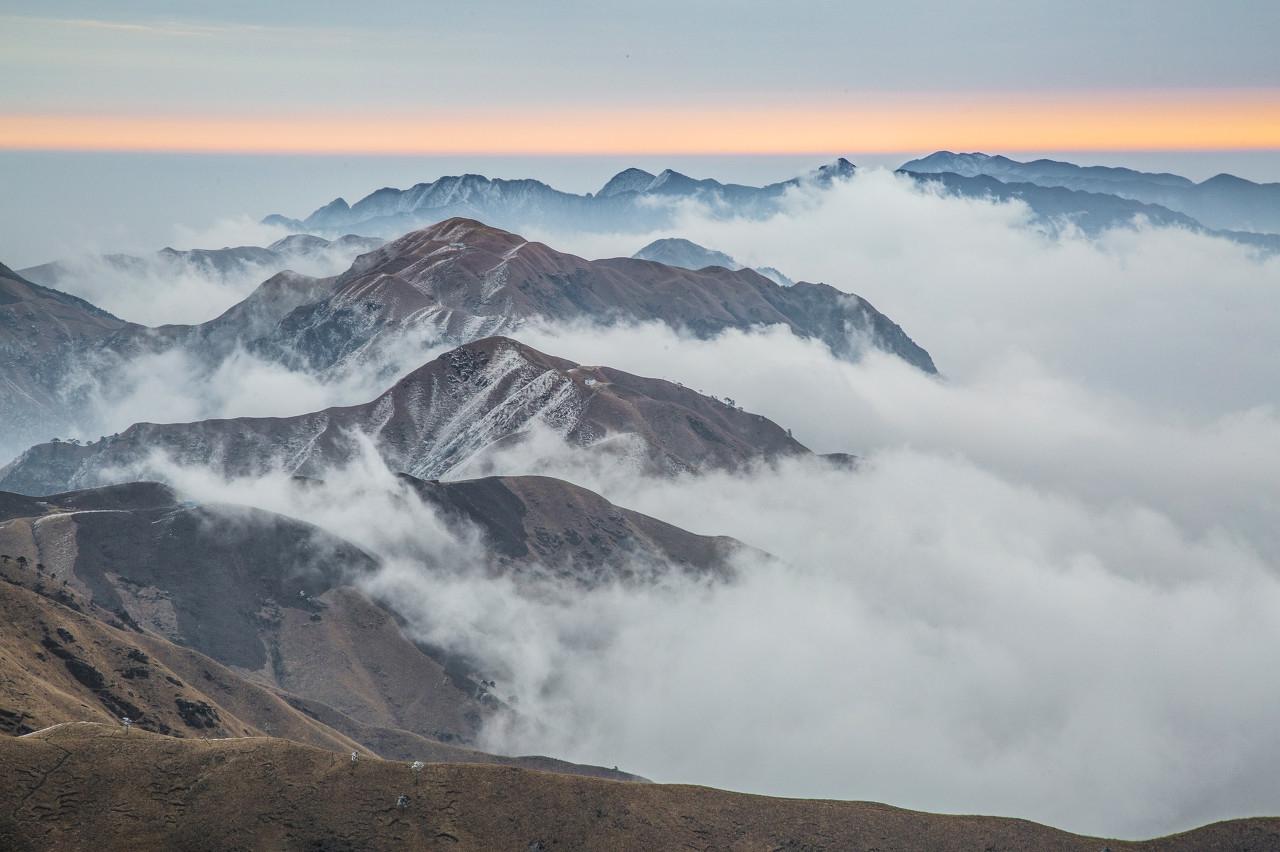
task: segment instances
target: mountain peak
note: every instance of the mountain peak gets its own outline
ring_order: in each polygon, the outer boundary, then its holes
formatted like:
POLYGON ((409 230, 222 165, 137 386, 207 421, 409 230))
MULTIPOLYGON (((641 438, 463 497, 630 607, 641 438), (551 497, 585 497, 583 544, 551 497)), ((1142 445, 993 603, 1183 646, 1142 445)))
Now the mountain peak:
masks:
POLYGON ((392 389, 385 392, 383 396, 394 393, 396 388, 410 387, 423 381, 427 377, 448 367, 455 367, 464 362, 471 365, 485 361, 501 353, 512 352, 525 363, 548 369, 564 370, 577 365, 570 361, 546 354, 513 338, 502 335, 490 335, 458 346, 425 363, 403 376, 392 389), (480 361, 475 361, 475 356, 480 356, 480 361))
POLYGON ((290 253, 300 253, 322 249, 330 245, 330 241, 318 236, 307 234, 291 234, 269 244, 267 248, 272 251, 290 253))
POLYGON ((931 373, 936 370, 929 356, 881 314, 834 291, 785 290, 786 279, 742 269, 733 259, 687 242, 673 242, 647 248, 670 250, 652 261, 623 258, 590 261, 469 218, 454 217, 417 230, 357 258, 350 269, 338 277, 332 297, 282 322, 269 346, 307 352, 313 368, 328 368, 368 348, 370 340, 343 327, 344 312, 358 305, 365 314, 397 328, 401 322, 433 328, 435 334, 479 336, 506 332, 533 318, 568 321, 605 317, 656 320, 675 327, 699 323, 706 334, 718 328, 782 322, 801 336, 818 336, 840 356, 855 360, 861 350, 824 318, 833 314, 866 328, 874 344, 931 373))
POLYGON ((632 167, 623 170, 611 178, 597 193, 597 197, 608 197, 627 192, 641 192, 655 180, 656 175, 638 168, 632 167))
POLYGON ((711 180, 705 180, 699 181, 667 167, 658 175, 647 188, 647 191, 682 192, 688 192, 704 186, 719 186, 718 182, 711 180))
POLYGON ((280 468, 296 475, 310 476, 351 460, 354 449, 345 436, 358 432, 371 437, 389 469, 421 478, 437 478, 462 469, 482 470, 481 458, 527 437, 529 428, 546 426, 571 445, 599 452, 656 473, 739 468, 757 459, 808 454, 808 450, 772 421, 667 380, 639 376, 604 366, 586 366, 547 354, 508 337, 490 336, 457 347, 416 368, 370 402, 287 417, 244 417, 169 424, 136 423, 118 435, 85 445, 52 442, 35 446, 0 471, 0 488, 42 495, 109 481, 118 470, 145 471, 151 447, 174 447, 174 460, 183 465, 202 458, 230 473, 254 474, 280 468), (218 452, 217 447, 235 447, 235 453, 218 452))
POLYGON ((856 171, 856 167, 851 161, 844 157, 840 157, 833 161, 820 165, 811 175, 820 181, 828 181, 832 179, 851 177, 856 171))
POLYGON ((695 270, 716 266, 734 270, 742 268, 732 257, 724 253, 710 249, 683 238, 663 238, 651 242, 631 256, 636 259, 647 260, 672 266, 695 270))
POLYGON ((388 264, 397 269, 413 259, 427 257, 449 247, 459 247, 468 252, 474 251, 504 257, 529 241, 520 236, 467 217, 452 217, 410 232, 356 258, 349 270, 341 276, 345 280, 367 274, 373 270, 388 264))
POLYGON ((818 170, 822 172, 841 173, 851 173, 857 168, 851 161, 844 157, 838 157, 837 159, 829 163, 819 166, 818 170))
POLYGON ((939 172, 950 172, 967 176, 981 175, 984 164, 993 159, 991 155, 980 152, 957 153, 946 150, 939 150, 925 157, 908 161, 900 167, 900 171, 939 172))
POLYGON ((338 197, 315 211, 303 221, 307 227, 327 227, 345 224, 352 210, 344 198, 338 197))
POLYGON ((468 217, 451 217, 411 232, 387 244, 388 248, 408 247, 424 241, 477 245, 493 241, 511 245, 519 245, 528 241, 519 235, 468 217))
POLYGON ((1202 182, 1201 186, 1212 187, 1232 187, 1257 186, 1254 182, 1248 180, 1228 173, 1220 173, 1202 182))

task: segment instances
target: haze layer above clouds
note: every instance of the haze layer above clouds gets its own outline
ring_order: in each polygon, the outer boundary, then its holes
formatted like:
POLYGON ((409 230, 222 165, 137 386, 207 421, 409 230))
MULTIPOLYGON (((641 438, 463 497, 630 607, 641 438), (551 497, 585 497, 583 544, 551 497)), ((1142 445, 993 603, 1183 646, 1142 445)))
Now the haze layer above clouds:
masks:
MULTIPOLYGON (((124 262, 82 248, 56 261, 61 272, 52 287, 85 299, 123 319, 145 325, 194 324, 212 319, 249 295, 283 265, 296 272, 321 278, 347 269, 358 251, 333 248, 315 251, 306 256, 289 255, 285 264, 246 262, 230 264, 224 269, 215 269, 185 256, 146 252, 124 262)), ((289 234, 285 229, 263 225, 244 216, 220 219, 208 228, 174 227, 173 243, 184 248, 264 247, 289 234)))

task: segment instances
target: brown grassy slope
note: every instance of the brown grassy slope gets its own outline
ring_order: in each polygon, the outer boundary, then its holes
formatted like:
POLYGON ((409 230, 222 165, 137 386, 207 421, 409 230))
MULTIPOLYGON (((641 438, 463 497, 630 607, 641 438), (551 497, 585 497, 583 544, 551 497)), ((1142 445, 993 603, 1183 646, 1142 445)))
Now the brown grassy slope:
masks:
POLYGON ((74 719, 114 723, 126 714, 146 729, 181 737, 218 737, 271 734, 330 749, 362 749, 355 741, 295 710, 276 694, 246 681, 208 657, 123 627, 116 628, 88 614, 93 610, 82 600, 57 588, 63 603, 0 579, 0 730, 14 735, 74 719))
POLYGON ((36 581, 92 602, 98 619, 123 619, 169 641, 216 659, 246 679, 321 702, 372 725, 403 728, 431 738, 468 743, 496 702, 486 699, 465 672, 451 671, 409 639, 388 612, 344 583, 345 574, 373 571, 373 560, 348 543, 295 520, 234 506, 193 506, 182 503, 170 489, 155 483, 130 483, 34 500, 0 493, 0 553, 12 557, 0 566, 0 573, 30 588, 36 581), (17 568, 19 557, 27 559, 27 570, 17 568))
POLYGON ((318 721, 366 746, 383 759, 395 761, 415 761, 457 763, 480 763, 520 767, 549 772, 562 772, 621 781, 647 781, 640 776, 604 767, 572 763, 547 756, 512 756, 496 755, 424 737, 402 729, 367 725, 319 702, 288 696, 290 704, 318 721))
POLYGON ((113 724, 127 714, 140 728, 179 737, 273 736, 348 754, 353 750, 394 759, 512 765, 627 780, 643 780, 626 773, 536 756, 506 757, 438 741, 400 729, 361 723, 319 702, 309 701, 250 680, 198 652, 122 625, 104 623, 109 614, 58 585, 39 594, 12 581, 13 568, 0 567, 0 734, 19 735, 60 723, 85 720, 113 724))
POLYGON ((0 742, 0 847, 17 851, 57 849, 134 850, 380 850, 430 849, 569 850, 930 850, 1098 852, 1103 849, 1160 852, 1272 850, 1280 848, 1280 818, 1259 818, 1214 824, 1185 834, 1136 844, 1083 837, 1025 821, 988 817, 932 815, 869 803, 786 800, 677 785, 638 785, 497 766, 429 764, 416 784, 406 764, 365 759, 354 765, 344 756, 276 739, 181 740, 81 723, 0 742), (407 807, 396 807, 400 795, 408 796, 407 807))

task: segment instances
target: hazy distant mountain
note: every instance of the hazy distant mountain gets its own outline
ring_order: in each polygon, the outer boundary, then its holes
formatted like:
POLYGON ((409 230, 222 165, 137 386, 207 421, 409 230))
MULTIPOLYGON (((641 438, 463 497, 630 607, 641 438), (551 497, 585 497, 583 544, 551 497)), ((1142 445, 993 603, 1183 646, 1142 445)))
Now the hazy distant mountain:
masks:
POLYGON ((990 155, 983 153, 953 153, 949 151, 938 151, 926 157, 909 161, 899 168, 904 171, 923 172, 949 172, 968 177, 987 175, 1011 182, 1025 182, 1098 192, 1111 191, 1116 187, 1139 183, 1182 187, 1193 186, 1193 181, 1175 174, 1143 172, 1121 167, 1080 166, 1067 162, 1043 159, 1027 162, 1020 162, 1001 155, 990 155))
POLYGON ((1255 233, 1280 233, 1280 183, 1261 184, 1226 174, 1221 174, 1199 183, 1174 174, 1141 172, 1125 168, 1094 166, 1083 167, 1071 163, 1044 159, 1023 163, 1003 156, 978 153, 957 154, 941 151, 901 165, 901 171, 917 173, 950 173, 965 177, 989 176, 1007 183, 1025 183, 1048 187, 1059 187, 1091 193, 1104 193, 1163 208, 1189 217, 1209 229, 1255 233))
MULTIPOLYGON (((665 238, 652 241, 632 255, 633 259, 648 260, 692 270, 698 270, 713 266, 734 270, 746 268, 732 257, 721 252, 708 249, 691 241, 680 238, 665 238)), ((772 267, 760 267, 753 270, 781 286, 792 286, 795 282, 772 267)))
MULTIPOLYGON (((150 264, 161 264, 161 271, 172 272, 190 270, 212 277, 265 273, 269 275, 287 268, 290 263, 329 252, 352 257, 378 247, 385 241, 378 238, 346 235, 331 240, 308 234, 291 234, 265 247, 243 246, 208 249, 178 250, 166 247, 148 258, 118 253, 93 258, 112 268, 129 273, 151 273, 150 264)), ((83 263, 75 261, 55 261, 17 271, 27 280, 50 287, 65 287, 68 280, 82 273, 83 263)))
POLYGON ((292 234, 265 247, 247 246, 184 250, 166 248, 147 256, 113 254, 66 259, 18 270, 18 274, 29 281, 46 286, 87 294, 99 289, 89 285, 105 274, 153 280, 161 287, 169 279, 194 275, 214 281, 245 279, 259 281, 287 269, 314 274, 345 268, 358 255, 376 248, 384 242, 380 238, 345 235, 332 240, 308 234, 292 234))
POLYGON ((655 175, 636 168, 626 169, 607 181, 598 193, 584 195, 562 192, 533 179, 503 180, 472 174, 444 177, 403 190, 387 187, 376 191, 351 205, 339 197, 300 220, 274 213, 262 221, 302 232, 329 233, 350 231, 363 234, 392 237, 421 226, 452 217, 476 218, 503 228, 516 229, 532 225, 594 231, 615 229, 650 230, 671 222, 672 207, 662 201, 692 200, 706 202, 717 214, 764 215, 777 209, 778 203, 788 189, 807 183, 821 186, 854 173, 854 165, 842 157, 803 176, 759 187, 722 183, 712 179, 695 179, 669 169, 655 175))
POLYGON ((688 269, 696 270, 713 266, 736 270, 744 267, 727 254, 709 249, 686 239, 676 238, 657 239, 642 248, 631 256, 636 259, 648 260, 688 269))
POLYGON ((926 372, 936 372, 931 357, 895 324, 864 300, 822 284, 801 283, 784 288, 754 272, 713 268, 695 271, 626 258, 589 261, 472 220, 451 219, 414 232, 361 257, 350 270, 337 278, 331 296, 291 312, 258 349, 280 359, 297 358, 310 369, 322 369, 371 354, 404 337, 435 337, 460 342, 491 334, 513 333, 527 320, 657 321, 707 337, 725 329, 782 323, 800 336, 821 339, 839 356, 855 360, 867 344, 895 354, 926 372))
POLYGON ((768 420, 667 381, 639 377, 605 367, 583 367, 504 338, 489 338, 451 351, 409 374, 384 394, 366 404, 286 418, 242 418, 181 424, 137 424, 116 435, 85 445, 57 442, 36 445, 0 470, 0 489, 29 494, 51 493, 103 484, 105 470, 128 479, 155 474, 145 466, 152 451, 163 451, 177 463, 210 467, 226 475, 256 475, 278 468, 297 475, 322 476, 328 467, 350 461, 355 451, 350 438, 356 432, 370 436, 391 470, 434 479, 483 460, 488 453, 517 444, 535 424, 552 430, 569 443, 613 456, 639 470, 669 473, 707 468, 737 468, 754 459, 808 453, 785 430, 768 420))
POLYGON ((1190 217, 1159 206, 1123 198, 1107 193, 1089 192, 1022 182, 1008 182, 986 175, 964 176, 948 172, 903 172, 920 180, 941 183, 949 193, 969 197, 1024 201, 1043 224, 1053 228, 1066 221, 1093 236, 1110 228, 1128 226, 1139 216, 1155 225, 1181 227, 1196 230, 1203 230, 1199 223, 1190 217))

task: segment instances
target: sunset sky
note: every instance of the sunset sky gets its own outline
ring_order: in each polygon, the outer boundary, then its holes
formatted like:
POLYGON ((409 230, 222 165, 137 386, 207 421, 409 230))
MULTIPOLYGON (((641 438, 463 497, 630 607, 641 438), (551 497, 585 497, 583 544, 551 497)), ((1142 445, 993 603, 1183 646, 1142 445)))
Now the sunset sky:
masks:
POLYGON ((519 154, 722 153, 765 154, 933 149, 1068 150, 1280 149, 1280 68, 1270 36, 1280 25, 1280 4, 1265 2, 1000 2, 953 3, 948 13, 921 3, 775 2, 604 2, 400 4, 359 4, 227 2, 185 12, 181 3, 6 2, 0 9, 7 47, 0 54, 0 148, 15 150, 106 150, 271 153, 519 154))
POLYGON ((249 242, 261 236, 224 226, 230 220, 252 223, 271 211, 301 215, 341 194, 353 201, 380 186, 405 186, 467 171, 505 178, 539 178, 564 191, 589 192, 629 165, 756 184, 789 178, 840 155, 862 166, 891 168, 937 149, 975 150, 1176 172, 1200 181, 1225 170, 1256 181, 1280 181, 1280 68, 1272 35, 1280 29, 1280 3, 1251 0, 1229 2, 980 0, 965 3, 700 0, 497 2, 247 2, 208 4, 131 0, 111 3, 0 1, 0 167, 8 203, 0 211, 0 258, 28 265, 96 246, 114 251, 249 242))

